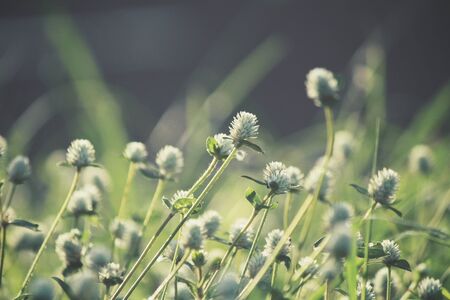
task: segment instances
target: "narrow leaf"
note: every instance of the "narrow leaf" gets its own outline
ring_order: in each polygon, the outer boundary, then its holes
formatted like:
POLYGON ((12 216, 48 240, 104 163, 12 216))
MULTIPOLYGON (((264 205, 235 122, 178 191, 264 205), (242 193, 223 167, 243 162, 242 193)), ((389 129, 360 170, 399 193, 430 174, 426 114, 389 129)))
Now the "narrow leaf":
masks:
POLYGON ((74 294, 74 293, 68 284, 61 279, 57 277, 50 277, 57 282, 64 292, 68 297, 71 300, 77 300, 77 298, 74 294))
POLYGON ((161 177, 159 170, 158 170, 150 166, 145 165, 141 165, 140 167, 139 165, 139 170, 142 175, 148 178, 155 179, 160 179, 161 177))
POLYGON ((245 193, 245 198, 249 201, 252 206, 257 206, 262 204, 262 201, 260 197, 255 190, 250 187, 248 187, 245 193))
POLYGON ((392 211, 398 215, 396 216, 402 217, 402 212, 392 206, 385 205, 384 207, 383 205, 383 207, 392 211))
POLYGON ((169 209, 172 209, 172 204, 169 198, 165 196, 163 196, 162 199, 163 204, 169 209))
POLYGON ((450 293, 447 289, 443 287, 442 290, 442 294, 445 298, 450 300, 450 293))
POLYGON ((356 184, 350 184, 351 188, 352 187, 361 194, 368 197, 370 196, 367 189, 356 184))
POLYGON ((401 259, 391 264, 394 267, 408 271, 410 271, 411 273, 411 268, 409 263, 405 259, 401 259))
POLYGON ((248 179, 256 183, 261 185, 266 186, 266 183, 265 182, 251 177, 247 175, 243 175, 240 177, 246 178, 244 179, 248 179))
POLYGON ((34 223, 32 223, 26 220, 18 219, 16 219, 9 223, 9 225, 26 228, 31 230, 34 231, 39 231, 39 225, 34 223))
POLYGON ((264 152, 261 147, 253 143, 246 140, 243 140, 242 143, 242 145, 246 146, 251 149, 259 153, 265 154, 264 153, 264 152))

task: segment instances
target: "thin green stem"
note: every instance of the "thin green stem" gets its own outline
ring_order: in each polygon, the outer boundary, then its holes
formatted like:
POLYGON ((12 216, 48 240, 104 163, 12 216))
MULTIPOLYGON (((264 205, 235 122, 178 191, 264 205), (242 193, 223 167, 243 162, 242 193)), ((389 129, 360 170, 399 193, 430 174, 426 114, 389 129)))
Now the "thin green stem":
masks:
POLYGON ((330 284, 329 280, 326 280, 325 283, 324 299, 325 300, 330 300, 330 284))
MULTIPOLYGON (((206 196, 223 173, 230 163, 235 157, 238 148, 233 148, 233 150, 214 175, 210 180, 202 192, 189 210, 185 215, 181 221, 172 232, 163 244, 150 261, 130 288, 122 300, 126 300, 129 297, 146 274, 151 268, 158 258, 176 235, 180 229, 189 218, 192 214, 203 201, 206 196)), ((124 281, 118 288, 110 300, 113 300, 117 298, 121 290, 124 288, 126 281, 124 281)), ((138 264, 135 264, 136 268, 138 264)))
POLYGON ((225 275, 228 271, 239 249, 235 248, 232 253, 230 259, 228 259, 228 260, 222 271, 220 276, 218 280, 218 282, 221 282, 223 279, 225 275))
POLYGON ((6 242, 7 230, 7 226, 3 225, 3 219, 2 222, 2 230, 1 249, 0 270, 0 287, 2 286, 3 280, 3 274, 4 264, 6 253, 6 242))
POLYGON ((218 163, 218 160, 214 157, 211 161, 209 165, 202 175, 199 178, 192 186, 189 190, 188 193, 189 194, 194 194, 197 190, 212 173, 216 167, 218 163))
POLYGON ((179 270, 184 264, 189 257, 191 251, 192 250, 188 249, 185 254, 176 267, 166 278, 162 283, 156 290, 149 298, 150 299, 156 299, 159 294, 161 293, 164 288, 176 274, 179 270))
POLYGON ((386 300, 391 300, 391 267, 389 266, 387 266, 388 270, 387 276, 386 291, 386 300))
POLYGON ((284 208, 283 221, 283 227, 285 231, 288 226, 289 220, 289 212, 291 207, 292 197, 292 193, 290 192, 288 192, 286 199, 284 208))
POLYGON ((108 284, 105 288, 104 300, 107 300, 109 296, 110 288, 110 287, 108 284))
MULTIPOLYGON (((276 262, 274 265, 272 270, 271 281, 270 285, 271 289, 269 290, 273 290, 275 286, 277 273, 278 271, 278 265, 280 265, 276 262)), ((272 299, 272 294, 270 291, 266 298, 267 299, 272 299)))
POLYGON ((4 205, 3 211, 5 211, 10 207, 17 185, 13 183, 11 183, 11 187, 8 194, 6 198, 5 207, 4 205))
POLYGON ((50 228, 33 261, 27 273, 16 298, 17 298, 23 294, 31 278, 39 260, 43 253, 58 224, 63 214, 66 210, 68 204, 76 188, 80 178, 81 168, 77 168, 76 172, 73 179, 71 186, 65 200, 64 201, 50 228))
POLYGON ((144 221, 143 220, 142 232, 145 233, 145 230, 149 223, 152 214, 154 210, 155 206, 157 202, 161 197, 163 193, 165 185, 165 181, 163 179, 159 179, 154 193, 148 208, 144 221))
POLYGON ((126 181, 119 208, 118 213, 118 217, 123 219, 127 205, 129 193, 131 189, 132 182, 136 172, 134 163, 130 162, 126 181))

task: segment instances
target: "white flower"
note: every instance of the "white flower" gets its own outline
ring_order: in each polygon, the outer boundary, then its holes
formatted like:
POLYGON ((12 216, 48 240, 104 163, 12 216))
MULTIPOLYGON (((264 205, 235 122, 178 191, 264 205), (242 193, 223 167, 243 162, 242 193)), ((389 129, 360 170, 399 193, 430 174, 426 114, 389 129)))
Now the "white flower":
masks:
POLYGON ((337 131, 335 134, 335 138, 333 152, 333 156, 339 161, 345 161, 350 158, 354 150, 355 146, 355 140, 353 136, 350 132, 343 130, 341 131, 337 131))
POLYGON ((229 127, 230 135, 236 146, 239 146, 242 141, 256 138, 258 135, 259 126, 257 117, 253 114, 244 111, 238 112, 233 119, 229 127))
POLYGON ((112 229, 113 234, 116 238, 116 244, 119 248, 126 249, 128 255, 132 257, 138 255, 140 245, 142 236, 139 225, 135 222, 130 220, 115 220, 111 226, 111 231, 112 229))
POLYGON ((385 255, 383 258, 383 262, 388 265, 393 263, 400 259, 400 250, 398 245, 395 241, 389 240, 383 240, 381 244, 385 255))
POLYGON ((68 212, 76 216, 87 215, 91 215, 94 211, 93 202, 92 204, 91 198, 87 191, 82 190, 78 190, 73 193, 73 194, 67 208, 68 212))
POLYGON ((426 278, 420 281, 418 285, 417 292, 421 300, 436 300, 443 299, 442 292, 441 293, 442 286, 441 282, 437 279, 426 277, 426 278))
POLYGON ((182 152, 178 148, 168 145, 166 145, 157 153, 156 158, 156 164, 158 165, 160 173, 165 177, 171 178, 181 173, 184 165, 184 161, 182 152))
POLYGON ((392 204, 395 200, 396 195, 395 195, 398 188, 399 181, 399 177, 397 173, 390 169, 383 168, 375 175, 370 179, 368 187, 368 192, 371 197, 377 202, 383 205, 388 205, 392 204))
POLYGON ((219 134, 214 135, 214 139, 216 140, 218 148, 217 150, 217 154, 221 160, 229 156, 234 147, 233 142, 230 138, 227 138, 227 135, 223 133, 219 133, 219 134))
POLYGON ((343 258, 347 257, 350 253, 351 249, 352 239, 348 227, 344 225, 338 225, 333 229, 330 240, 327 246, 332 255, 336 258, 343 258))
POLYGON ((292 166, 290 166, 286 168, 286 172, 288 176, 291 188, 302 188, 304 185, 304 175, 300 169, 296 167, 292 166))
MULTIPOLYGON (((368 300, 376 300, 376 296, 371 282, 367 280, 366 284, 365 295, 365 299, 368 300)), ((362 299, 362 283, 360 279, 358 282, 357 290, 357 294, 358 300, 362 299)))
POLYGON ((148 153, 144 144, 140 142, 131 142, 127 144, 125 149, 123 153, 124 157, 134 163, 140 163, 145 162, 146 159, 148 155, 148 153))
POLYGON ((332 228, 336 225, 344 223, 345 224, 353 215, 353 209, 349 204, 345 203, 336 203, 329 209, 327 214, 325 216, 325 221, 327 225, 328 228, 332 228))
POLYGON ((107 247, 103 246, 95 246, 91 248, 90 248, 85 257, 85 259, 87 267, 96 272, 98 272, 104 267, 111 261, 111 252, 107 247))
MULTIPOLYGON (((263 255, 268 256, 272 254, 272 253, 280 242, 284 234, 284 231, 279 229, 275 229, 275 230, 270 231, 265 240, 266 242, 263 252, 263 255)), ((288 241, 284 243, 277 257, 288 257, 291 249, 291 243, 290 238, 288 241)))
POLYGON ((409 156, 409 167, 410 171, 414 173, 418 173, 427 174, 431 172, 433 167, 434 163, 433 153, 430 147, 426 145, 415 145, 411 150, 409 156))
POLYGON ((193 219, 191 219, 185 223, 183 232, 182 241, 182 245, 186 248, 192 249, 194 250, 198 250, 202 248, 204 239, 203 232, 202 224, 199 220, 193 219))
POLYGON ((77 139, 72 142, 67 150, 66 157, 66 162, 75 167, 80 168, 88 166, 95 161, 95 150, 92 144, 89 140, 83 139, 77 139))
MULTIPOLYGON (((380 299, 384 299, 386 295, 387 279, 388 272, 387 268, 382 268, 375 274, 374 283, 374 290, 377 295, 380 299)), ((394 298, 396 293, 397 293, 400 283, 400 279, 397 274, 394 270, 391 270, 391 294, 394 300, 394 298)))
POLYGON ((202 222, 203 226, 203 230, 206 236, 209 238, 213 237, 219 228, 222 219, 219 213, 215 211, 211 210, 210 210, 206 212, 200 217, 200 221, 202 222))
POLYGON ((10 163, 7 170, 8 176, 9 181, 15 184, 21 184, 27 180, 31 175, 31 168, 30 163, 28 158, 23 156, 16 156, 10 163))
POLYGON ((119 264, 112 262, 110 262, 104 267, 100 270, 99 275, 99 279, 104 285, 109 286, 113 286, 119 284, 123 281, 125 270, 121 268, 119 264))
POLYGON ((237 275, 233 273, 226 273, 218 284, 216 289, 216 293, 214 297, 212 298, 216 299, 227 300, 235 299, 239 290, 239 283, 237 275))
POLYGON ((81 260, 83 249, 80 241, 81 235, 80 231, 77 229, 73 229, 69 232, 65 233, 59 235, 56 240, 55 246, 55 250, 60 260, 66 264, 66 266, 77 266, 81 267, 81 260))
POLYGON ((316 106, 328 105, 332 102, 337 100, 338 96, 338 83, 335 78, 333 73, 323 68, 313 68, 307 75, 305 84, 308 97, 312 99, 316 106))
POLYGON ((236 247, 239 248, 249 249, 251 247, 254 235, 254 231, 252 230, 250 226, 240 237, 236 242, 236 240, 239 235, 247 222, 247 220, 243 219, 238 219, 232 226, 230 230, 229 236, 230 240, 231 243, 235 242, 236 247))
POLYGON ((83 272, 78 272, 66 279, 71 289, 74 294, 75 299, 83 299, 96 300, 100 300, 100 286, 98 282, 98 276, 97 276, 91 272, 87 271, 81 271, 83 272))
POLYGON ((271 162, 266 165, 264 172, 264 180, 268 188, 270 188, 274 194, 282 194, 288 192, 291 187, 290 179, 286 171, 286 167, 283 163, 279 162, 271 162))
POLYGON ((263 266, 266 260, 266 256, 264 254, 257 252, 251 257, 248 266, 247 270, 249 278, 254 278, 261 269, 263 266))
POLYGON ((95 185, 101 193, 107 192, 111 184, 111 179, 108 173, 105 169, 99 168, 88 168, 83 172, 82 181, 85 185, 91 184, 95 185))
POLYGON ((311 258, 311 257, 308 256, 300 258, 298 264, 300 268, 302 268, 306 267, 305 271, 303 272, 302 277, 305 277, 309 275, 314 275, 317 271, 319 267, 316 261, 311 258))
POLYGON ((166 247, 162 254, 163 258, 165 258, 168 260, 173 261, 174 257, 176 252, 177 256, 176 262, 179 262, 184 255, 184 249, 183 245, 179 244, 178 243, 179 242, 173 240, 169 243, 168 247, 166 247), (177 248, 177 244, 178 244, 178 250, 177 248))
MULTIPOLYGON (((323 168, 320 164, 316 164, 316 166, 312 168, 305 180, 305 188, 310 194, 314 193, 320 178, 321 178, 323 172, 323 168)), ((332 171, 326 170, 319 193, 319 200, 324 201, 328 201, 333 189, 334 185, 334 179, 332 171)))

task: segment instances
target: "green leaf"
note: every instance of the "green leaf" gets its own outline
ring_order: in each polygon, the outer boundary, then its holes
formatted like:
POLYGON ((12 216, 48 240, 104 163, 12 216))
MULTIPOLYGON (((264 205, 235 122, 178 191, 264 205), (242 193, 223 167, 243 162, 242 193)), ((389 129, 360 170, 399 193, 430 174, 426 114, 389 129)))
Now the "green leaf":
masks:
POLYGON ((209 154, 213 156, 217 156, 218 144, 215 138, 211 136, 209 136, 206 140, 206 149, 209 154))
POLYGON ((245 193, 245 198, 249 201, 252 206, 256 207, 262 205, 262 201, 260 197, 255 190, 250 187, 248 187, 245 193))
POLYGON ((161 177, 159 170, 151 166, 148 166, 143 164, 139 166, 138 169, 142 175, 148 178, 155 179, 160 179, 161 177))
POLYGON ((409 262, 404 259, 400 259, 391 264, 391 266, 411 272, 411 268, 409 262))
POLYGON ((246 146, 251 149, 259 153, 265 154, 264 153, 264 152, 261 147, 257 145, 246 140, 241 141, 242 145, 246 146))
POLYGON ((367 197, 371 197, 370 196, 367 189, 356 184, 350 184, 351 188, 352 187, 361 194, 367 197))
MULTIPOLYGON (((182 214, 184 214, 188 212, 188 211, 192 206, 196 199, 194 198, 179 198, 172 206, 173 210, 182 214)), ((199 206, 195 212, 194 210, 194 214, 196 211, 197 213, 200 208, 199 206)))
POLYGON ((383 205, 383 207, 392 211, 398 215, 396 216, 402 217, 402 212, 392 206, 387 205, 383 205))
MULTIPOLYGON (((381 243, 378 242, 374 244, 369 246, 368 253, 368 257, 369 259, 373 259, 382 257, 386 255, 381 244, 381 243)), ((360 247, 358 247, 357 252, 357 256, 360 258, 364 258, 364 246, 360 247)))
POLYGON ((26 228, 31 230, 34 231, 39 231, 39 225, 28 221, 26 220, 18 219, 16 219, 7 224, 9 225, 26 228))
POLYGON ((64 167, 72 167, 72 165, 71 165, 66 161, 61 161, 57 163, 57 166, 64 167))
POLYGON ((98 168, 104 168, 104 166, 100 164, 96 163, 92 163, 87 166, 98 168))
POLYGON ((313 247, 316 248, 321 244, 325 237, 324 235, 323 237, 319 238, 315 243, 314 241, 313 247))
POLYGON ((50 277, 57 282, 67 296, 70 300, 77 300, 77 298, 74 293, 70 287, 66 282, 61 279, 57 277, 50 277))
POLYGON ((169 209, 172 209, 172 205, 171 201, 168 197, 164 196, 163 195, 162 200, 163 204, 169 209))
POLYGON ((247 179, 248 179, 258 184, 265 186, 267 186, 265 182, 254 178, 247 175, 243 175, 240 177, 247 179))
POLYGON ((446 289, 443 287, 442 290, 442 294, 446 299, 450 299, 450 292, 446 289))

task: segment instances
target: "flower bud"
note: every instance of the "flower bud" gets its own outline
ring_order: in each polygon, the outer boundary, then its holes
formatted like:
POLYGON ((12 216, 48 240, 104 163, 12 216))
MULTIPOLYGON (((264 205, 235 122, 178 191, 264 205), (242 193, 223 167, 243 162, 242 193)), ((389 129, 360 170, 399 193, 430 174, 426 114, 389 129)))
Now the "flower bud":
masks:
POLYGON ((370 179, 368 187, 368 192, 371 197, 377 202, 383 205, 388 205, 392 204, 395 200, 396 195, 395 195, 398 188, 399 181, 399 177, 397 173, 390 169, 384 168, 381 170, 370 179))
MULTIPOLYGON (((275 229, 275 230, 270 231, 265 240, 266 242, 264 249, 262 253, 265 256, 270 256, 275 249, 278 245, 282 238, 284 234, 284 231, 279 229, 275 229)), ((283 244, 283 246, 277 256, 277 258, 280 258, 289 256, 291 248, 291 243, 290 238, 288 241, 283 244)))
POLYGON ((148 153, 144 144, 140 142, 131 142, 127 144, 123 154, 125 158, 134 163, 143 163, 147 159, 148 153))
POLYGON ((7 170, 8 176, 9 181, 14 184, 21 184, 27 180, 30 177, 31 173, 31 168, 30 163, 28 158, 23 156, 16 156, 10 163, 7 170))
POLYGON ((432 170, 434 164, 434 160, 433 155, 431 148, 426 145, 415 145, 411 150, 409 156, 409 168, 411 172, 416 173, 429 174, 432 170))
POLYGON ((285 165, 280 162, 271 162, 266 165, 264 172, 264 180, 268 188, 270 188, 274 194, 280 194, 287 193, 291 187, 290 183, 290 179, 287 174, 285 165))
POLYGON ((209 238, 213 237, 219 228, 220 226, 221 220, 221 216, 216 211, 210 210, 206 212, 200 217, 200 219, 203 225, 203 230, 205 235, 209 238))
POLYGON ((437 279, 431 278, 432 277, 427 277, 418 283, 417 291, 418 295, 421 300, 436 300, 443 299, 442 292, 442 286, 441 282, 437 279))
POLYGON ((167 178, 172 178, 177 175, 181 173, 184 165, 184 161, 182 152, 177 148, 169 145, 165 145, 157 154, 156 159, 156 164, 158 165, 161 175, 167 178))
POLYGON ((198 250, 200 251, 196 251, 192 252, 191 257, 191 259, 193 263, 195 266, 200 268, 204 266, 205 265, 207 261, 205 252, 202 250, 198 250))
POLYGON ((240 146, 243 140, 253 139, 257 137, 259 128, 258 121, 257 117, 253 114, 243 111, 241 111, 234 116, 229 128, 230 136, 236 146, 240 146))
POLYGON ((217 149, 217 155, 219 159, 224 159, 229 156, 233 148, 234 147, 233 142, 230 138, 227 138, 227 135, 223 133, 219 133, 219 134, 214 135, 214 139, 216 140, 218 148, 217 149))
POLYGON ((204 238, 202 228, 202 224, 199 220, 193 219, 191 219, 185 223, 185 228, 183 232, 182 243, 184 247, 189 249, 198 250, 202 248, 204 238))
POLYGON ((75 167, 80 168, 88 166, 95 162, 95 150, 92 144, 89 140, 83 139, 77 139, 72 142, 67 150, 66 157, 66 162, 75 167))
POLYGON ((110 262, 104 267, 100 270, 99 275, 99 279, 104 285, 109 287, 112 286, 122 283, 123 279, 124 279, 125 271, 124 269, 120 267, 120 265, 116 263, 110 262))
POLYGON ((245 225, 247 221, 248 220, 242 219, 240 219, 235 222, 232 226, 229 234, 230 242, 235 244, 236 247, 239 248, 249 249, 251 246, 253 241, 254 233, 253 229, 250 227, 243 233, 237 241, 236 240, 240 234, 245 225))
POLYGON ((395 241, 389 240, 383 240, 381 243, 385 255, 383 258, 383 262, 388 265, 390 265, 400 259, 400 250, 398 245, 395 241))
POLYGON ((307 96, 314 101, 314 104, 319 107, 333 104, 338 98, 338 83, 333 73, 323 68, 314 68, 307 74, 306 79, 305 85, 306 85, 307 96))

